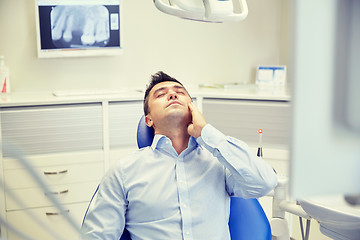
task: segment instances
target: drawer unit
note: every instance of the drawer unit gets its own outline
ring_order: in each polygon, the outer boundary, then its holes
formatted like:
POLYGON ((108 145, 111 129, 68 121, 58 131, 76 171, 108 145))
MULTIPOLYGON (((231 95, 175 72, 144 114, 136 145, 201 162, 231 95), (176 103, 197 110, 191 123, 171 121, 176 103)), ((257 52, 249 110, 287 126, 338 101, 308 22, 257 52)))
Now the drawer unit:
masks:
POLYGON ((7 211, 19 210, 28 208, 49 207, 54 205, 50 198, 51 196, 55 196, 59 201, 62 205, 83 202, 88 202, 91 198, 95 191, 99 183, 99 180, 95 181, 72 184, 49 186, 50 190, 46 192, 41 188, 31 188, 8 190, 6 193, 6 207, 7 211))
MULTIPOLYGON (((78 203, 76 204, 70 204, 65 206, 65 212, 60 212, 57 208, 53 207, 36 208, 32 209, 17 211, 12 211, 7 213, 7 217, 8 223, 16 227, 23 232, 28 233, 27 236, 38 240, 53 240, 57 239, 70 240, 78 240, 79 236, 79 230, 81 226, 83 218, 89 203, 78 203), (75 220, 76 229, 71 226, 65 217, 65 214, 75 220), (37 219, 35 222, 34 218, 37 219)), ((20 236, 17 236, 14 232, 9 230, 8 233, 8 239, 15 240, 20 240, 25 239, 20 236)))
MULTIPOLYGON (((101 179, 104 173, 103 166, 103 162, 92 162, 84 164, 80 164, 52 166, 36 168, 33 169, 44 183, 51 186, 55 185, 59 185, 75 183, 80 182, 92 181, 101 179)), ((6 189, 16 189, 31 188, 38 187, 38 184, 29 173, 27 169, 17 169, 5 170, 4 174, 6 189)))
MULTIPOLYGON (((37 106, 0 107, 1 133, 2 147, 2 180, 5 186, 2 209, 2 213, 10 225, 19 229, 28 237, 35 239, 78 239, 78 234, 84 214, 91 198, 105 171, 104 136, 103 132, 104 124, 102 103, 81 103, 77 104, 60 104, 37 106), (55 197, 66 211, 61 213, 50 199, 55 197), (75 229, 69 225, 66 216, 71 217, 76 223, 75 229), (36 179, 45 184, 47 189, 43 189, 36 179), (16 150, 12 151, 8 144, 15 146, 16 150), (25 166, 19 159, 26 160, 25 166), (18 149, 22 152, 19 156, 18 149), (56 234, 61 238, 55 238, 56 234), (30 174, 29 165, 32 173, 30 174)), ((1 228, 1 235, 6 239, 24 239, 10 229, 1 228)))

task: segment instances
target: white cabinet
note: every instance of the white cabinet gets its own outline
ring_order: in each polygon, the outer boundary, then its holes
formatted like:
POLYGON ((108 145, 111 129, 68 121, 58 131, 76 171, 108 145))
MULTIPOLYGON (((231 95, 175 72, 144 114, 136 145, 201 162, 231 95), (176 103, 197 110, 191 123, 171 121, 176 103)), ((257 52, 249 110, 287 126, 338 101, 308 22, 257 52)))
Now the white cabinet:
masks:
MULTIPOLYGON (((110 168, 112 163, 129 153, 137 149, 136 138, 136 131, 139 120, 143 113, 143 105, 142 96, 128 99, 105 98, 83 99, 60 99, 53 98, 39 99, 35 102, 28 102, 21 97, 21 102, 0 104, 0 132, 1 148, 0 177, 5 186, 0 195, 0 212, 3 218, 33 239, 52 240, 56 234, 63 239, 70 240, 77 239, 82 220, 89 202, 104 173, 110 168), (21 150, 29 165, 25 166, 15 159, 7 144, 15 144, 17 148, 21 150), (40 181, 46 184, 48 189, 44 190, 29 172, 29 166, 40 181), (57 209, 49 198, 54 196, 57 198, 63 208, 62 210, 57 209), (70 226, 66 217, 70 217, 75 221, 75 226, 70 226)), ((257 130, 262 127, 264 131, 263 139, 266 159, 271 161, 277 167, 285 169, 284 160, 288 157, 276 148, 286 149, 288 141, 288 131, 289 105, 288 101, 264 100, 246 100, 238 98, 229 99, 194 94, 194 99, 202 110, 208 122, 226 134, 241 139, 253 146, 257 146, 258 140, 257 130)), ((24 239, 10 229, 1 226, 1 238, 18 239, 24 239)))
POLYGON ((250 145, 258 145, 259 139, 258 129, 263 129, 263 145, 274 147, 283 147, 288 145, 289 137, 289 130, 290 105, 288 101, 249 100, 223 99, 215 99, 207 98, 203 100, 203 113, 207 120, 209 122, 225 134, 235 137, 244 141, 250 145))
POLYGON ((202 102, 203 113, 207 121, 225 134, 231 136, 238 138, 246 143, 256 152, 259 145, 259 137, 258 130, 263 129, 262 138, 263 158, 268 161, 279 174, 288 176, 289 145, 290 137, 290 118, 291 110, 289 100, 246 99, 205 98, 202 102))
POLYGON ((114 149, 131 146, 136 146, 137 142, 136 138, 136 134, 138 123, 140 119, 143 114, 143 101, 111 101, 108 108, 109 118, 109 133, 110 149, 114 149))
MULTIPOLYGON (((80 151, 83 151, 103 148, 103 130, 102 107, 101 103, 85 103, 83 104, 58 104, 39 106, 29 106, 1 107, 1 116, 2 140, 8 143, 14 143, 26 154, 39 154, 80 151)), ((8 153, 4 148, 3 155, 6 157, 8 153)))
POLYGON ((140 119, 143 114, 143 101, 110 101, 108 105, 109 131, 109 165, 111 165, 117 161, 122 157, 136 150, 137 148, 137 144, 136 133, 138 124, 140 119))
MULTIPOLYGON (((61 237, 60 239, 69 240, 78 240, 78 235, 77 230, 81 224, 78 220, 78 226, 72 227, 64 216, 67 214, 74 219, 82 219, 88 204, 86 201, 81 203, 77 203, 65 205, 66 209, 64 212, 59 212, 59 210, 53 207, 33 208, 27 210, 19 211, 12 211, 7 213, 7 220, 10 225, 19 227, 24 233, 25 231, 27 237, 38 240, 48 240, 55 239, 54 237, 55 235, 61 237)), ((8 231, 8 239, 25 239, 22 237, 16 235, 13 231, 8 231)))
MULTIPOLYGON (((104 172, 103 109, 101 103, 75 104, 58 104, 34 106, 22 106, 0 107, 1 122, 2 158, 2 174, 5 187, 3 194, 1 205, 3 217, 12 225, 22 231, 25 235, 34 239, 55 239, 56 233, 62 239, 73 240, 78 239, 78 231, 89 202, 104 172), (8 147, 13 145, 22 152, 21 156, 32 169, 32 175, 29 171, 29 168, 16 158, 13 151, 8 147), (57 209, 50 197, 56 197, 63 209, 57 209), (74 220, 75 227, 69 226, 66 216, 74 220), (44 182, 48 189, 41 188, 38 181, 44 182)), ((24 239, 11 229, 2 228, 2 237, 10 239, 24 239)))
MULTIPOLYGON (((246 99, 204 98, 202 106, 203 113, 207 121, 225 134, 231 136, 235 137, 245 142, 251 147, 253 152, 256 153, 259 143, 259 138, 258 129, 263 129, 262 143, 264 160, 268 162, 277 172, 280 175, 288 175, 289 148, 290 114, 290 104, 288 100, 246 99)), ((272 215, 272 197, 264 197, 259 200, 268 218, 271 219, 272 215)))

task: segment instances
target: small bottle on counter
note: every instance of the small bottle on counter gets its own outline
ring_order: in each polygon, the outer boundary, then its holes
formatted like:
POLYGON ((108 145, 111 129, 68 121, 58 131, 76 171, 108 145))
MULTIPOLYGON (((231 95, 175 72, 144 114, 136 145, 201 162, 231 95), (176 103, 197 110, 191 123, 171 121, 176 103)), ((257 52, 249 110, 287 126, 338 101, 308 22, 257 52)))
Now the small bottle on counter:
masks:
POLYGON ((10 91, 10 78, 9 68, 5 65, 4 56, 0 56, 0 75, 1 93, 9 93, 10 91))

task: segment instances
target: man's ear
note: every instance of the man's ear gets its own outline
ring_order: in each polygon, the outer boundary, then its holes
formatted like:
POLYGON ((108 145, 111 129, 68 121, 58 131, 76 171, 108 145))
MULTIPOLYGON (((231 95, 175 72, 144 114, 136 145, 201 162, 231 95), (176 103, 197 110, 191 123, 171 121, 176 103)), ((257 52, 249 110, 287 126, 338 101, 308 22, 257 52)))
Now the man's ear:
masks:
POLYGON ((145 122, 148 127, 152 127, 153 126, 153 122, 152 119, 149 115, 149 114, 145 116, 145 122))

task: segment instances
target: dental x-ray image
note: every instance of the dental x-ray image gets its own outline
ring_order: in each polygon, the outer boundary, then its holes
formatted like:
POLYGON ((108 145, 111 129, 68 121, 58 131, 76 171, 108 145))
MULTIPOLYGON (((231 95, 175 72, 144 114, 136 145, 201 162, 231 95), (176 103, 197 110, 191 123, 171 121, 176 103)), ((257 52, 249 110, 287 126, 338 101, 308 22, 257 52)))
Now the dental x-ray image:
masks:
POLYGON ((35 10, 37 37, 38 55, 41 58, 64 57, 108 56, 121 54, 123 49, 122 40, 121 0, 93 0, 89 1, 79 0, 35 0, 35 10))
POLYGON ((102 47, 108 44, 110 36, 109 12, 105 6, 95 5, 91 6, 61 5, 62 6, 57 6, 52 9, 50 14, 52 34, 52 40, 55 46, 59 48, 77 48, 93 46, 96 47, 102 47))

